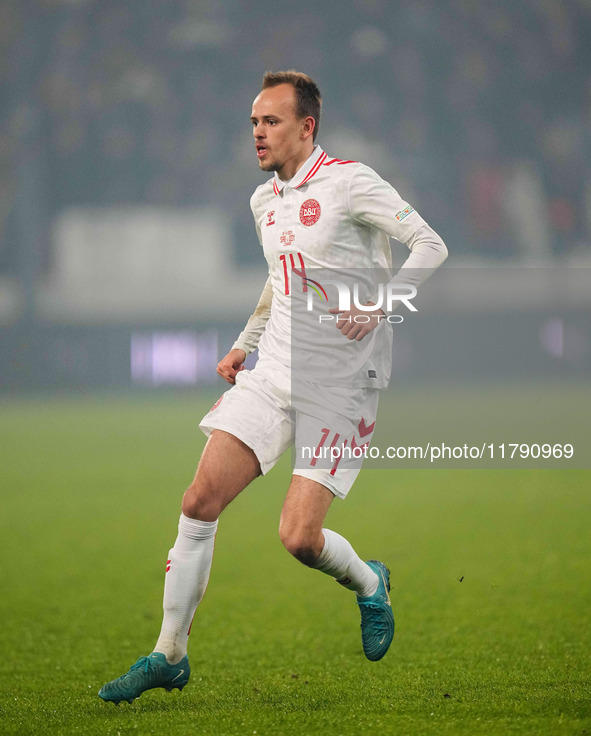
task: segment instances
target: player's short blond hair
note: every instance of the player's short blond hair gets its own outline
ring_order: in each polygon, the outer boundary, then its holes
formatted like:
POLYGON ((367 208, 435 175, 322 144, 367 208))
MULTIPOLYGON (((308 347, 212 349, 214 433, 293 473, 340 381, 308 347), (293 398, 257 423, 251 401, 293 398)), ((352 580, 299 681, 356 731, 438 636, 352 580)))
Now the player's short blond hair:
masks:
POLYGON ((262 89, 273 87, 283 84, 289 84, 294 88, 296 96, 296 116, 300 119, 307 117, 312 117, 315 122, 313 134, 313 139, 315 142, 319 128, 322 100, 319 89, 315 82, 306 74, 292 70, 275 72, 266 72, 263 78, 262 89))

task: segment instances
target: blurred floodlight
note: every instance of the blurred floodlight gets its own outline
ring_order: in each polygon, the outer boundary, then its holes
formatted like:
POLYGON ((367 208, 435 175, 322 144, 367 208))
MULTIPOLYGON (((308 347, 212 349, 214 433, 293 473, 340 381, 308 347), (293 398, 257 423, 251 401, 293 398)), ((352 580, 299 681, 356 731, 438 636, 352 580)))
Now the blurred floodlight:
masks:
POLYGON ((564 355, 564 324, 562 319, 557 318, 553 318, 544 323, 540 329, 539 337, 542 347, 550 354, 561 359, 564 355))
POLYGON ((230 35, 229 29, 225 26, 219 23, 202 21, 179 24, 170 31, 168 38, 171 44, 180 48, 187 49, 199 47, 222 47, 228 42, 230 35))
POLYGON ((199 333, 189 331, 160 331, 156 332, 139 332, 132 334, 130 362, 132 382, 149 386, 206 384, 215 382, 218 348, 218 331, 199 333))
POLYGON ((380 55, 385 52, 388 42, 386 35, 378 28, 367 26, 356 31, 353 36, 351 41, 353 49, 358 55, 368 58, 380 55))
POLYGON ((572 364, 579 361, 589 354, 590 346, 588 331, 575 324, 569 324, 559 318, 552 318, 545 322, 540 329, 539 335, 540 343, 546 352, 558 358, 563 358, 572 364))

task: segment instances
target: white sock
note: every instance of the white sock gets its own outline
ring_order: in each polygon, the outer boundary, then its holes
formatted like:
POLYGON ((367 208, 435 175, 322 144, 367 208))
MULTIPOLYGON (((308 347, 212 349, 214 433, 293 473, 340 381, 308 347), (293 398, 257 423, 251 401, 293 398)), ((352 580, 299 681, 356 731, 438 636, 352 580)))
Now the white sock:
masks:
POLYGON ((173 548, 169 552, 166 571, 163 606, 164 614, 160 635, 153 651, 164 653, 169 663, 176 664, 186 655, 188 638, 195 611, 205 592, 209 578, 213 555, 215 537, 218 521, 208 522, 196 520, 181 514, 178 527, 178 535, 173 548))
POLYGON ((364 597, 373 595, 376 591, 379 583, 378 575, 363 561, 358 556, 349 542, 339 534, 327 529, 322 530, 325 541, 324 547, 314 567, 319 570, 335 578, 338 583, 364 597))

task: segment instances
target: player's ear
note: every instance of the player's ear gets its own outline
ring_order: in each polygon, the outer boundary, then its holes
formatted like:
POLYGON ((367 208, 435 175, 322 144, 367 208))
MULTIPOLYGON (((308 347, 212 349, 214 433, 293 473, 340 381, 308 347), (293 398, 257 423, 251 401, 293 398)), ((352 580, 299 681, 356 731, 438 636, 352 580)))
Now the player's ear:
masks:
POLYGON ((315 119, 309 115, 308 117, 304 118, 302 122, 302 139, 304 140, 308 138, 313 134, 315 127, 315 119))

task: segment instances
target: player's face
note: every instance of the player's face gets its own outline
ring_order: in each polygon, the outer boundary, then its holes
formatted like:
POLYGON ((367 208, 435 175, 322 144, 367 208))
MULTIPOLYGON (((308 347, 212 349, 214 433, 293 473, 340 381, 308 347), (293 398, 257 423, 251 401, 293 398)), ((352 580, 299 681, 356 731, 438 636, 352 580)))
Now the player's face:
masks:
POLYGON ((294 88, 288 84, 283 84, 265 89, 254 100, 251 117, 259 167, 265 171, 277 171, 281 179, 291 179, 311 153, 313 146, 313 136, 314 120, 310 117, 298 119, 296 115, 296 100, 294 88))

